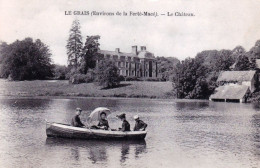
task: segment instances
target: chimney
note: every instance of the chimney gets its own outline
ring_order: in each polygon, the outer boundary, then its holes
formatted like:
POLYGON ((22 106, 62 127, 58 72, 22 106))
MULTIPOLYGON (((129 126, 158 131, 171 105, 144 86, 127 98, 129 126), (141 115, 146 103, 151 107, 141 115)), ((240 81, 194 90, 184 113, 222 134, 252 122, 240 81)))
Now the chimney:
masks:
POLYGON ((116 53, 120 53, 120 48, 116 48, 115 51, 116 53))
POLYGON ((132 46, 132 53, 137 55, 137 46, 132 46))
POLYGON ((141 46, 141 51, 146 51, 146 46, 141 46))

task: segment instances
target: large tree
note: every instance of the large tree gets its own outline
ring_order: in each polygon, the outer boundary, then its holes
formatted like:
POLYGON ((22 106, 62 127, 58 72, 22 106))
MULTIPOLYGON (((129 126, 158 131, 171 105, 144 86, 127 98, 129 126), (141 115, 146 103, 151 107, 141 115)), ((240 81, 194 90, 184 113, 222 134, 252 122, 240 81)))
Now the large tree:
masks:
POLYGON ((239 56, 246 53, 246 49, 245 51, 244 47, 240 46, 236 46, 232 51, 232 55, 230 56, 234 57, 232 58, 236 60, 239 56))
POLYGON ((260 59, 260 40, 258 40, 257 42, 256 40, 255 46, 254 46, 249 50, 249 54, 251 58, 260 59))
POLYGON ((119 69, 118 68, 115 64, 115 63, 109 60, 101 60, 98 65, 96 69, 96 80, 98 83, 100 85, 107 88, 112 88, 118 86, 120 82, 119 73, 118 74, 119 69))
POLYGON ((178 64, 173 72, 173 86, 175 93, 178 98, 208 98, 209 96, 214 90, 216 86, 216 81, 220 72, 224 70, 224 71, 229 70, 229 67, 234 63, 234 59, 232 57, 232 50, 219 50, 221 51, 213 50, 209 50, 207 51, 203 51, 197 54, 195 58, 186 59, 178 64))
POLYGON ((176 65, 173 76, 173 85, 174 93, 176 94, 177 98, 202 98, 204 93, 206 92, 207 88, 200 88, 200 84, 204 85, 205 83, 205 76, 207 73, 208 69, 203 65, 202 64, 200 59, 188 58, 176 65), (196 87, 196 91, 194 90, 196 87))
POLYGON ((164 81, 169 81, 170 79, 170 77, 173 73, 174 67, 176 67, 177 63, 181 62, 176 58, 174 57, 157 57, 156 59, 158 63, 158 69, 161 75, 161 79, 164 81))
POLYGON ((67 46, 66 44, 68 59, 68 65, 70 68, 74 68, 77 69, 80 62, 80 58, 82 54, 82 47, 83 43, 82 42, 82 38, 80 28, 80 23, 78 19, 74 20, 72 26, 70 30, 69 39, 67 41, 67 46))
POLYGON ((244 54, 242 55, 240 55, 237 59, 234 70, 238 71, 242 71, 251 70, 255 69, 255 64, 254 59, 252 59, 250 60, 248 56, 244 54))
POLYGON ((86 74, 89 68, 90 69, 94 69, 96 65, 96 59, 98 52, 99 48, 99 44, 100 45, 98 41, 100 38, 100 36, 98 35, 94 36, 87 36, 85 44, 83 50, 82 54, 81 65, 80 69, 82 73, 86 74))
POLYGON ((1 69, 1 76, 5 78, 9 77, 10 79, 15 80, 26 80, 41 79, 45 79, 49 77, 52 77, 53 73, 52 69, 53 67, 51 63, 52 62, 51 58, 51 54, 48 46, 43 43, 38 39, 34 42, 32 38, 27 38, 21 41, 18 40, 13 43, 9 45, 5 45, 5 47, 1 49, 2 61, 1 59, 2 64, 1 69))

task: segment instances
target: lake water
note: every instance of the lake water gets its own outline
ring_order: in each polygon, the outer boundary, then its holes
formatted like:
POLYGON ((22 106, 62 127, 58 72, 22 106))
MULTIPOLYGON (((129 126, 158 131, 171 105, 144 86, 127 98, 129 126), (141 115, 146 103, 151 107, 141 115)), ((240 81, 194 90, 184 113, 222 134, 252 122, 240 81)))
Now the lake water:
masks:
POLYGON ((260 109, 257 105, 249 104, 204 102, 163 100, 125 99, 101 99, 93 98, 59 99, 7 98, 1 97, 0 102, 0 167, 117 167, 200 167, 221 167, 225 168, 252 167, 260 167, 260 109), (84 111, 81 117, 84 122, 90 111, 99 106, 103 106, 111 109, 112 113, 108 118, 111 128, 118 128, 122 123, 114 117, 122 112, 127 113, 127 118, 133 129, 134 123, 133 116, 139 114, 140 118, 148 124, 148 133, 145 141, 137 142, 91 141, 47 138, 45 131, 45 120, 65 123, 69 123, 73 115, 76 107, 81 107, 84 111))

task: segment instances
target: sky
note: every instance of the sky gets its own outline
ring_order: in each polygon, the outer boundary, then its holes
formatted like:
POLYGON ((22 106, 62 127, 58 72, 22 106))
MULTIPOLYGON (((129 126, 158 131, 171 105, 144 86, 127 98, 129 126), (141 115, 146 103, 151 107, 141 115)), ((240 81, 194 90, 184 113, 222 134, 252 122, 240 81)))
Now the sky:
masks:
POLYGON ((197 53, 204 50, 217 49, 232 49, 239 45, 243 46, 247 50, 254 46, 255 42, 260 39, 260 12, 259 8, 260 4, 260 0, 173 0, 105 0, 101 1, 89 0, 0 0, 0 40, 9 43, 29 37, 42 40, 51 50, 53 62, 57 64, 66 65, 67 62, 66 45, 72 23, 75 18, 80 20, 83 40, 85 42, 86 36, 95 35, 100 35, 100 49, 107 50, 114 50, 119 47, 121 52, 131 52, 131 46, 135 45, 139 46, 146 46, 147 50, 155 54, 155 56, 176 57, 181 60, 190 57, 195 57, 197 53), (161 14, 180 12, 193 13, 195 17, 178 17, 160 16, 156 17, 134 16, 105 16, 65 15, 65 11, 74 11, 121 12, 125 11, 129 14, 130 11, 135 12, 157 12, 161 14))

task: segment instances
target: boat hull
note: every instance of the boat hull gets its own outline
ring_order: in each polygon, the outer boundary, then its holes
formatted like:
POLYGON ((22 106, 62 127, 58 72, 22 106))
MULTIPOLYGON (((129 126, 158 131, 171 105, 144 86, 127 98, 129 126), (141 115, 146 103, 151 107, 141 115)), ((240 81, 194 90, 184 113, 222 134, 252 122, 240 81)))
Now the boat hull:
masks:
POLYGON ((48 137, 70 138, 75 139, 87 139, 106 140, 142 140, 146 137, 147 131, 131 131, 127 132, 117 131, 97 130, 84 128, 74 127, 69 125, 56 123, 51 123, 47 122, 46 125, 46 133, 48 137))

